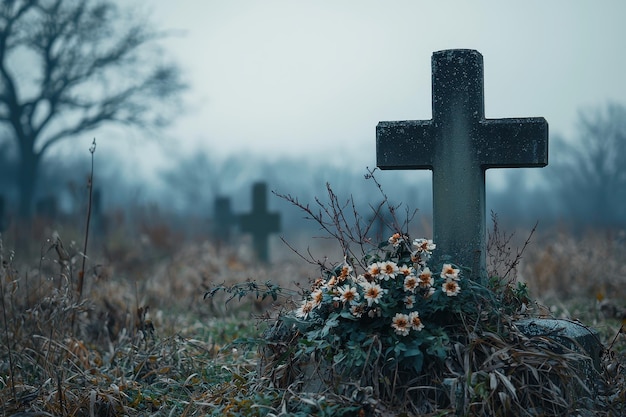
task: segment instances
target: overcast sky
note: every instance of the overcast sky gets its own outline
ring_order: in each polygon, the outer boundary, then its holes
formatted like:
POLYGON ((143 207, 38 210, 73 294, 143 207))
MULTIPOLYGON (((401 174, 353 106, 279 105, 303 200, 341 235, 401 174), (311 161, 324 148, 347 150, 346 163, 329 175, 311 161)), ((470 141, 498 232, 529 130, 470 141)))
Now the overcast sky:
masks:
POLYGON ((485 109, 487 118, 544 116, 548 121, 551 134, 573 135, 579 110, 596 108, 610 100, 626 103, 626 1, 622 0, 426 1, 317 0, 311 1, 152 0, 153 19, 159 28, 181 30, 185 33, 165 42, 166 52, 180 63, 191 85, 186 111, 169 131, 190 147, 205 147, 221 155, 248 150, 269 155, 310 155, 318 159, 330 154, 364 166, 375 162, 375 125, 382 120, 430 119, 431 115, 431 52, 446 49, 476 49, 484 55, 485 109))

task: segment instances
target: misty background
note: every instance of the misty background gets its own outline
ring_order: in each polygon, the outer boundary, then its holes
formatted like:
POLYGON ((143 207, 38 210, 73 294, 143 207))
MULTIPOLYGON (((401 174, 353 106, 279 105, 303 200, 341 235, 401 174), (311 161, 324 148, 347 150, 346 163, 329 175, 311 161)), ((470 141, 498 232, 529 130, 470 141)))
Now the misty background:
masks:
MULTIPOLYGON (((92 155, 89 150, 95 138, 93 187, 100 195, 104 216, 126 230, 140 230, 143 224, 168 224, 182 236, 215 237, 214 198, 228 196, 237 215, 251 210, 251 184, 264 180, 270 190, 315 204, 315 197, 325 198, 327 181, 341 200, 353 197, 359 212, 366 219, 383 197, 365 173, 375 167, 375 128, 377 121, 430 119, 431 115, 430 62, 432 51, 455 48, 476 49, 484 55, 486 118, 544 116, 550 125, 549 166, 541 169, 496 169, 487 171, 487 205, 507 227, 529 229, 539 220, 544 231, 559 225, 581 231, 594 226, 616 230, 626 228, 626 107, 626 56, 620 51, 626 30, 619 20, 626 14, 626 2, 581 3, 532 1, 513 5, 494 1, 429 3, 401 1, 293 2, 139 1, 135 2, 87 1, 80 15, 75 2, 15 0, 1 5, 0 194, 5 201, 0 231, 14 227, 21 217, 53 216, 48 221, 63 223, 84 217, 92 155), (37 177, 27 203, 24 198, 25 176, 37 177), (29 173, 22 168, 35 158, 37 169, 29 173), (44 202, 53 200, 55 209, 46 211, 44 202)), ((416 223, 427 234, 433 202, 429 171, 377 171, 376 175, 392 205, 419 211, 416 223)), ((314 232, 318 226, 303 219, 305 213, 273 194, 268 198, 270 210, 282 213, 282 235, 314 232)))

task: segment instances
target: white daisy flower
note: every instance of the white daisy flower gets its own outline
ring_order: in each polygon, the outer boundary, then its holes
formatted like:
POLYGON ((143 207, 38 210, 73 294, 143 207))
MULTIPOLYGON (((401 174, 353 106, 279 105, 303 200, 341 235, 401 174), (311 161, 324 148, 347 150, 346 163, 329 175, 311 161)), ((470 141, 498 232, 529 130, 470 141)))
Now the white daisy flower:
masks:
POLYGON ((383 295, 386 291, 380 285, 373 283, 368 283, 366 282, 361 285, 363 289, 363 295, 368 304, 370 308, 374 303, 378 304, 383 295))
POLYGON ((304 300, 301 305, 296 311, 296 317, 306 319, 311 312, 313 310, 314 306, 313 302, 309 300, 304 300))
POLYGON ((432 276, 432 273, 429 267, 425 267, 420 273, 418 276, 419 280, 419 286, 422 288, 428 288, 434 285, 434 280, 432 276))
POLYGON ((421 320, 417 311, 413 311, 408 315, 410 325, 413 330, 420 331, 424 328, 424 325, 421 320))
POLYGON ((455 269, 451 264, 444 264, 440 275, 442 278, 449 279, 458 280, 460 271, 459 269, 455 269))
POLYGON ((453 279, 447 279, 442 285, 442 291, 444 291, 449 297, 458 295, 461 290, 460 286, 459 286, 457 281, 453 279))
POLYGON ((417 277, 413 275, 410 275, 405 277, 404 282, 404 290, 407 292, 414 292, 415 290, 418 286, 419 282, 417 277))
POLYGON ((345 285, 345 286, 338 288, 339 295, 333 298, 334 300, 343 302, 344 303, 352 303, 357 302, 360 298, 359 294, 356 287, 350 287, 349 285, 345 285))
POLYGON ((408 315, 400 313, 396 313, 396 314, 392 320, 392 327, 395 333, 402 336, 407 336, 411 328, 410 320, 408 315))
POLYGON ((381 263, 380 267, 381 271, 380 274, 382 279, 387 280, 395 278, 396 274, 400 273, 399 272, 399 269, 396 263, 392 261, 386 261, 381 263))

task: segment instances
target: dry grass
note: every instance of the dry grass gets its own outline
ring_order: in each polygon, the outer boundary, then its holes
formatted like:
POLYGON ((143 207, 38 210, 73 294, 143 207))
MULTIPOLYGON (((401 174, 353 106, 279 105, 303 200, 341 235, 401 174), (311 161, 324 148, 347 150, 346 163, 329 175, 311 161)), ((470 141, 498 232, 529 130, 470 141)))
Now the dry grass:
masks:
MULTIPOLYGON (((265 266, 252 262, 246 247, 219 247, 207 242, 191 243, 171 249, 171 232, 150 229, 160 247, 146 240, 113 235, 104 246, 106 250, 89 258, 83 297, 79 300, 76 294, 77 265, 82 261, 79 249, 71 243, 61 248, 52 241, 40 246, 41 261, 19 266, 6 248, 0 249, 2 301, 0 364, 0 417, 10 416, 223 415, 277 415, 290 410, 295 415, 340 415, 357 415, 360 411, 375 415, 393 415, 364 387, 352 391, 351 396, 306 394, 295 390, 293 370, 277 364, 272 375, 258 373, 257 345, 233 344, 236 339, 256 339, 263 334, 265 323, 251 318, 273 313, 272 300, 259 301, 250 296, 224 304, 229 294, 207 301, 203 293, 214 285, 270 280, 295 292, 318 272, 312 266, 296 260, 265 266), (280 377, 290 382, 281 387, 280 377)), ((605 378, 615 389, 603 397, 604 404, 584 415, 610 415, 611 410, 624 410, 625 395, 624 378, 626 335, 620 332, 622 313, 626 307, 626 245, 624 235, 589 233, 580 239, 563 231, 548 236, 534 237, 516 270, 546 308, 540 313, 571 316, 597 328, 611 353, 604 358, 605 378)), ((565 379, 576 377, 568 368, 569 356, 525 349, 529 341, 514 332, 507 338, 494 334, 483 334, 467 345, 455 345, 445 396, 462 401, 428 411, 434 415, 446 415, 458 407, 473 415, 485 414, 485 403, 504 416, 507 404, 516 402, 546 407, 545 401, 554 373, 565 379), (514 376, 507 383, 500 374, 514 376)), ((562 402, 550 405, 555 410, 567 409, 573 402, 572 394, 563 393, 562 402)), ((289 303, 288 296, 277 303, 289 303)))
POLYGON ((554 233, 539 237, 534 245, 530 246, 526 256, 527 260, 521 272, 523 279, 533 287, 537 293, 545 297, 559 297, 565 299, 572 297, 605 298, 626 299, 626 231, 587 231, 579 237, 564 230, 559 230, 554 233))
POLYGON ((47 415, 70 416, 142 415, 168 409, 174 415, 204 415, 203 409, 214 409, 216 398, 206 402, 215 386, 232 380, 235 370, 251 368, 253 350, 241 349, 237 354, 229 344, 239 337, 249 337, 262 331, 250 314, 270 309, 269 303, 260 303, 254 298, 227 307, 219 299, 211 303, 203 299, 204 290, 211 284, 228 283, 276 273, 268 267, 223 260, 237 258, 229 248, 218 251, 209 243, 186 246, 168 258, 157 261, 149 254, 150 245, 135 244, 131 261, 95 263, 88 270, 84 295, 80 301, 76 290, 77 265, 82 260, 79 251, 71 244, 66 247, 52 239, 43 248, 41 260, 33 266, 16 264, 9 251, 0 249, 0 282, 2 290, 2 346, 0 354, 0 415, 47 415))

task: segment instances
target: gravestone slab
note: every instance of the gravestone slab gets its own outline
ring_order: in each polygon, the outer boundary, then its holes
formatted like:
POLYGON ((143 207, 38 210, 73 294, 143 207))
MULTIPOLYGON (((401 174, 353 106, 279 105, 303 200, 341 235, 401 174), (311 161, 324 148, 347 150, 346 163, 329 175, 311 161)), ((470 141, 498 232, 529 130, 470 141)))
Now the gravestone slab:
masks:
MULTIPOLYGON (((589 364, 593 366, 597 372, 601 370, 600 358, 602 354, 602 347, 599 341, 597 332, 581 324, 574 321, 558 319, 550 319, 543 318, 539 319, 525 319, 514 322, 518 329, 527 336, 547 336, 555 340, 560 344, 574 351, 583 350, 591 360, 589 364)), ((584 365, 581 370, 587 373, 591 372, 590 366, 584 365)))
POLYGON ((433 239, 437 244, 438 256, 450 256, 452 261, 471 270, 473 278, 485 277, 486 271, 486 258, 485 171, 490 168, 543 167, 548 163, 548 124, 544 118, 485 119, 484 112, 483 58, 479 52, 472 50, 447 50, 434 53, 432 59, 432 120, 380 122, 376 128, 377 166, 382 169, 429 169, 433 171, 433 239))
POLYGON ((241 231, 252 234, 254 251, 258 260, 262 262, 269 262, 269 245, 268 238, 272 233, 276 233, 280 231, 280 213, 269 213, 267 206, 267 185, 262 182, 253 184, 252 197, 252 211, 248 214, 241 215, 239 219, 241 231))

